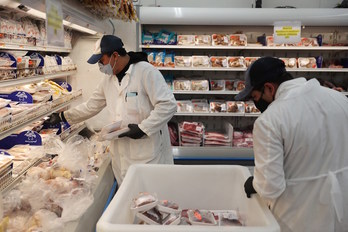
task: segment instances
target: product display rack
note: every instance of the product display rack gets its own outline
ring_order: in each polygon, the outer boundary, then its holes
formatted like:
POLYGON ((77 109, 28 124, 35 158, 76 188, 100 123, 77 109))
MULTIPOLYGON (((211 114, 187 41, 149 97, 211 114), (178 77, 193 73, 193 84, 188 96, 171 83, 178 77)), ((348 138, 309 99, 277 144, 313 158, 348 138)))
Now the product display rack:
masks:
POLYGON ((71 52, 71 48, 58 47, 50 46, 39 46, 41 45, 34 46, 23 44, 14 44, 2 42, 0 42, 0 49, 9 50, 15 50, 28 51, 47 52, 67 53, 69 53, 71 52))

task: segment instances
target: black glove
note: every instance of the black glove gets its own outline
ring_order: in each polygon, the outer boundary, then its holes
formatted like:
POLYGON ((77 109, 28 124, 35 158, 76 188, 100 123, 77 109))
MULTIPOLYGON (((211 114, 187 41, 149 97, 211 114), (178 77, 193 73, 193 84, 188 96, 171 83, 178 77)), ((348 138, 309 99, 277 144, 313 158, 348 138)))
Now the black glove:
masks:
POLYGON ((53 125, 55 125, 61 122, 67 122, 64 116, 64 112, 60 112, 62 113, 54 113, 50 115, 49 119, 45 120, 44 124, 53 125))
POLYGON ((251 194, 253 194, 257 193, 254 188, 252 182, 253 184, 253 180, 254 178, 255 177, 251 176, 245 181, 244 185, 244 189, 247 196, 249 199, 251 196, 251 194))
POLYGON ((137 124, 128 124, 128 128, 129 126, 130 131, 123 133, 120 135, 119 134, 119 138, 125 137, 129 137, 133 139, 138 139, 144 136, 145 134, 138 126, 137 124))

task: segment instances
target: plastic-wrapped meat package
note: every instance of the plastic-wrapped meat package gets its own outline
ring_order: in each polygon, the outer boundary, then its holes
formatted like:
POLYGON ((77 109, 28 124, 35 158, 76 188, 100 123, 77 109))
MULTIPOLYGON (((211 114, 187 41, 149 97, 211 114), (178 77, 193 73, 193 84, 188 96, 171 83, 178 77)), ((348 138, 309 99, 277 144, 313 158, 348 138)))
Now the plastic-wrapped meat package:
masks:
POLYGON ((191 90, 194 91, 209 91, 209 84, 208 80, 191 80, 191 90))
POLYGON ((215 56, 211 56, 210 58, 211 66, 214 67, 226 68, 228 66, 227 63, 227 57, 220 56, 222 57, 215 56))
POLYGON ((156 196, 147 192, 140 192, 138 196, 132 200, 131 210, 132 210, 136 212, 142 212, 148 210, 149 210, 157 205, 158 200, 156 196))
POLYGON ((228 101, 226 102, 227 106, 227 112, 234 113, 244 113, 245 111, 245 103, 241 101, 228 101))
POLYGON ((184 121, 186 122, 179 123, 180 137, 180 145, 183 146, 201 146, 201 145, 203 141, 204 125, 202 123, 196 122, 188 122, 184 121))
POLYGON ((199 210, 195 209, 197 210, 188 210, 188 215, 190 222, 194 225, 201 225, 203 226, 210 225, 212 226, 217 224, 217 223, 212 212, 211 212, 207 210, 199 210))
POLYGON ((247 46, 247 38, 245 34, 233 34, 229 35, 229 46, 247 46))
POLYGON ((196 113, 208 113, 209 111, 209 104, 206 102, 195 102, 197 103, 192 102, 193 108, 193 112, 196 113))
POLYGON ((314 47, 319 46, 318 42, 316 38, 310 38, 302 37, 301 40, 301 44, 300 46, 310 47, 314 47))
POLYGON ((176 44, 180 45, 189 46, 194 46, 195 44, 195 35, 179 35, 177 36, 178 38, 178 43, 176 44))
POLYGON ((162 52, 158 52, 156 55, 155 60, 155 66, 158 67, 163 67, 164 65, 165 58, 166 54, 164 51, 160 51, 162 52))
POLYGON ((245 65, 244 57, 240 56, 242 57, 228 57, 228 66, 231 68, 243 68, 247 67, 245 65))
POLYGON ((206 132, 204 136, 205 140, 204 141, 204 145, 207 146, 231 146, 231 140, 228 136, 228 135, 222 133, 214 132, 206 132))
POLYGON ((189 122, 185 121, 181 123, 180 122, 179 127, 180 131, 189 131, 191 133, 202 134, 203 136, 204 129, 204 125, 202 123, 198 122, 189 122))
POLYGON ((239 139, 243 138, 243 132, 239 131, 234 131, 233 134, 233 139, 239 139))
POLYGON ((271 47, 276 46, 285 46, 285 44, 276 44, 275 45, 273 36, 266 36, 266 45, 271 47))
POLYGON ((140 219, 143 220, 146 224, 153 225, 161 225, 163 221, 161 215, 156 208, 154 208, 144 212, 139 212, 135 215, 140 219))
POLYGON ((180 113, 191 113, 193 112, 193 108, 192 104, 190 100, 184 100, 182 101, 177 101, 177 112, 180 113))
POLYGON ((227 46, 229 43, 228 35, 224 34, 213 34, 212 37, 212 45, 215 46, 227 46))
POLYGON ((192 56, 192 63, 193 67, 210 67, 210 60, 208 56, 192 56))
POLYGON ((209 35, 196 35, 195 38, 195 45, 200 46, 211 46, 212 44, 211 36, 209 35))
POLYGON ((31 157, 30 152, 31 154, 31 147, 28 145, 16 145, 11 148, 12 149, 7 150, 7 151, 10 155, 14 157, 14 160, 23 160, 27 159, 31 157))
POLYGON ((225 90, 225 80, 210 80, 211 90, 217 91, 221 91, 220 90, 222 91, 225 90))
POLYGON ((227 108, 226 110, 226 102, 224 101, 211 101, 210 104, 210 112, 214 113, 217 112, 217 113, 222 112, 226 112, 227 108))
POLYGON ((170 137, 171 145, 174 146, 178 146, 179 144, 178 139, 179 139, 178 135, 178 131, 177 126, 175 123, 171 122, 170 123, 169 121, 168 126, 170 137))
POLYGON ((179 215, 171 214, 163 221, 163 225, 178 225, 180 222, 180 217, 179 215))
POLYGON ((249 67, 252 63, 258 59, 260 58, 258 57, 245 57, 245 63, 246 67, 249 67))
POLYGON ((234 82, 234 89, 237 91, 242 91, 245 87, 245 81, 237 80, 235 81, 234 82))
POLYGON ((249 101, 245 102, 245 113, 256 114, 260 114, 260 112, 255 105, 253 101, 249 101))
POLYGON ((174 60, 174 53, 166 53, 165 56, 164 63, 164 67, 173 67, 173 68, 175 67, 174 60))
POLYGON ((240 215, 238 211, 234 210, 229 210, 227 211, 223 211, 216 213, 218 215, 219 221, 219 226, 244 226, 244 221, 240 215))
POLYGON ((298 67, 301 68, 317 68, 316 59, 313 57, 304 58, 300 57, 299 59, 298 57, 298 67))
POLYGON ((11 114, 12 111, 11 108, 8 108, 4 107, 6 108, 1 108, 0 111, 0 120, 3 119, 11 114))
POLYGON ((225 90, 227 90, 231 91, 235 90, 234 85, 234 80, 225 80, 225 90))
POLYGON ((286 68, 297 68, 297 59, 295 58, 278 58, 281 59, 283 61, 284 61, 286 68))
POLYGON ((192 57, 190 56, 175 56, 174 59, 175 67, 191 67, 192 65, 192 57))
POLYGON ((191 89, 191 81, 189 80, 174 80, 173 83, 175 92, 176 91, 190 91, 191 89))

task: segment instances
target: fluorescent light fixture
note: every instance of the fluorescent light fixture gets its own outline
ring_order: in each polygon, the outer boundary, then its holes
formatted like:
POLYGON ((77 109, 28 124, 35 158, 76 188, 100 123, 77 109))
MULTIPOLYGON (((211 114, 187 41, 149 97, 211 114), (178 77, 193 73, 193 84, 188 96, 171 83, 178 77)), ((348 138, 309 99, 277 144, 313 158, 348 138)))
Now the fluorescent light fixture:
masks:
POLYGON ((88 28, 80 26, 76 24, 69 22, 65 20, 63 20, 63 24, 68 27, 72 28, 76 30, 88 33, 93 35, 97 34, 97 32, 88 28))

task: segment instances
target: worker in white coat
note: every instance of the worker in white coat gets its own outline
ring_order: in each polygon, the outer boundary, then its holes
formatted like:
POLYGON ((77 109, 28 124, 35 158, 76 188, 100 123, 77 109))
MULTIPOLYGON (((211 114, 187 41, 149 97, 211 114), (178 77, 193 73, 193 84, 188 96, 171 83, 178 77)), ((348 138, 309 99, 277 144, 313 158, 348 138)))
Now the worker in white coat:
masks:
POLYGON ((176 111, 176 101, 171 91, 168 87, 162 75, 157 69, 147 62, 147 57, 146 53, 140 52, 131 52, 127 53, 120 38, 112 35, 105 35, 97 41, 94 53, 88 61, 91 65, 98 63, 100 71, 106 74, 106 76, 97 87, 88 101, 66 111, 57 114, 53 114, 50 118, 50 124, 55 124, 61 121, 66 121, 71 124, 78 123, 98 114, 106 106, 113 121, 117 121, 122 120, 122 127, 128 127, 129 131, 112 140, 110 150, 112 154, 112 168, 118 184, 120 185, 130 165, 140 163, 173 164, 173 158, 167 124, 176 111))
POLYGON ((280 225, 282 232, 292 231, 315 232, 348 231, 348 98, 341 93, 331 89, 321 86, 316 79, 307 80, 303 78, 294 78, 286 71, 284 62, 279 59, 270 57, 263 57, 254 62, 248 70, 246 76, 246 88, 236 96, 236 100, 242 100, 251 98, 262 113, 255 122, 253 131, 255 163, 254 176, 247 179, 244 185, 247 196, 256 193, 267 202, 280 225))

